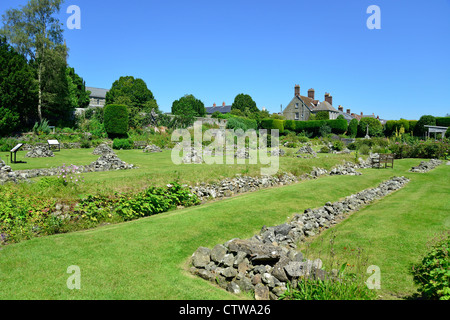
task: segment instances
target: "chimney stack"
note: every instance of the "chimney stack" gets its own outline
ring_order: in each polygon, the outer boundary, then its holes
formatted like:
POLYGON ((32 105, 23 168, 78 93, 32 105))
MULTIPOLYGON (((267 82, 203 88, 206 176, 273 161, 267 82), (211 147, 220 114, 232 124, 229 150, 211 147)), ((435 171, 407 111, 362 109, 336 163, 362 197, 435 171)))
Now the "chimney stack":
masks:
POLYGON ((308 97, 312 99, 313 100, 315 100, 315 90, 313 89, 309 89, 308 92, 308 97))
POLYGON ((226 103, 224 101, 222 105, 224 108, 226 105, 226 103))
POLYGON ((296 85, 295 88, 295 96, 300 96, 300 85, 296 85))
POLYGON ((345 111, 344 110, 343 106, 339 105, 338 110, 341 112, 345 111))
POLYGON ((214 103, 213 105, 214 109, 216 107, 216 103, 214 103))
POLYGON ((332 102, 332 97, 329 93, 325 93, 325 101, 329 103, 330 105, 334 104, 332 102))
POLYGON ((351 109, 347 109, 347 114, 351 115, 349 114, 351 114, 351 109))

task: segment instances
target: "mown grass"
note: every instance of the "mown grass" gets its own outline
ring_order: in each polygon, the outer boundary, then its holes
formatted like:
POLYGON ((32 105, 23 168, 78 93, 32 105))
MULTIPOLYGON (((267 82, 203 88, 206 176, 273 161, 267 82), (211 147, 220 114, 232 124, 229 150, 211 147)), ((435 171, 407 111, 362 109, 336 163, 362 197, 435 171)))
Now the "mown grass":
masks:
MULTIPOLYGON (((85 182, 76 188, 64 188, 48 186, 42 190, 42 186, 24 184, 16 187, 18 194, 39 194, 69 201, 91 194, 112 194, 116 192, 138 192, 150 186, 164 186, 176 180, 183 184, 193 185, 197 183, 205 183, 216 182, 228 178, 234 177, 238 174, 257 176, 261 174, 261 168, 268 165, 256 164, 236 164, 227 164, 225 160, 223 164, 205 165, 187 164, 177 165, 172 162, 170 149, 160 153, 144 153, 140 150, 117 150, 116 153, 120 159, 130 164, 134 164, 139 169, 89 173, 83 174, 85 182)), ((12 170, 22 170, 42 168, 58 167, 63 164, 70 165, 87 165, 99 158, 92 154, 93 149, 74 149, 55 152, 55 157, 49 158, 26 159, 24 150, 18 153, 18 160, 26 163, 11 164, 12 170)), ((299 176, 305 173, 310 173, 315 166, 329 169, 345 160, 349 161, 353 160, 353 156, 349 155, 320 154, 318 159, 299 159, 292 157, 280 157, 280 172, 289 172, 299 176)), ((5 160, 5 152, 0 157, 5 160)), ((38 181, 41 179, 36 177, 33 181, 38 181)))
MULTIPOLYGON (((335 228, 339 235, 336 240, 337 245, 349 244, 370 249, 370 263, 380 266, 382 274, 382 289, 391 294, 382 296, 389 299, 394 295, 410 294, 414 289, 411 278, 406 276, 408 264, 422 255, 427 238, 436 232, 448 227, 448 188, 449 167, 443 166, 428 174, 420 175, 406 172, 410 167, 417 164, 417 159, 396 161, 396 169, 380 170, 372 169, 364 170, 364 176, 331 176, 279 188, 267 189, 196 207, 174 211, 127 223, 106 226, 91 230, 36 239, 4 247, 0 252, 0 299, 180 299, 193 300, 246 298, 247 296, 236 297, 201 279, 193 277, 186 271, 186 263, 194 251, 200 246, 212 247, 236 237, 247 238, 258 232, 263 225, 269 226, 283 223, 295 213, 320 206, 329 201, 336 201, 350 194, 375 186, 394 175, 406 175, 412 178, 411 183, 403 189, 355 214, 335 228), (69 290, 65 284, 69 276, 66 271, 72 264, 81 268, 81 290, 69 290)), ((327 236, 326 232, 316 240, 327 236)))

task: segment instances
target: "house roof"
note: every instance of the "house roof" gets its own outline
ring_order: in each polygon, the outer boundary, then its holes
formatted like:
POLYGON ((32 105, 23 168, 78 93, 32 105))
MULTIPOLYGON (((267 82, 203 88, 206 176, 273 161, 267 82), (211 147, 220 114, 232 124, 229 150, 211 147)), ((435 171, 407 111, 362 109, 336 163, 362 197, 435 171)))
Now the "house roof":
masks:
POLYGON ((301 96, 298 96, 305 104, 311 111, 317 106, 314 104, 314 100, 308 97, 300 95, 301 96))
POLYGON ((225 106, 207 107, 205 109, 207 114, 212 114, 217 111, 222 113, 223 114, 230 113, 231 111, 231 105, 229 106, 225 106))
POLYGON ((326 111, 339 113, 339 111, 334 108, 329 102, 325 101, 321 102, 320 102, 317 107, 315 107, 313 111, 317 112, 318 111, 326 111))
POLYGON ((356 119, 353 116, 347 113, 340 111, 339 110, 339 115, 342 115, 347 122, 349 122, 353 119, 356 119))
POLYGON ((98 88, 90 87, 86 87, 87 92, 88 91, 91 91, 90 98, 101 98, 105 99, 106 97, 106 93, 110 91, 107 89, 98 88))

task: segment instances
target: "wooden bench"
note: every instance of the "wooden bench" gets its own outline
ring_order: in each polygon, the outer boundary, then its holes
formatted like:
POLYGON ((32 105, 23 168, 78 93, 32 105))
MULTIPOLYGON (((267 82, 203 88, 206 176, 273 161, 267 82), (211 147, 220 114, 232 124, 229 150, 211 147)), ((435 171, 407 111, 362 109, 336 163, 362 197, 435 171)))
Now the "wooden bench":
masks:
POLYGON ((379 168, 381 168, 383 164, 385 168, 391 167, 392 169, 394 166, 394 161, 395 155, 393 154, 380 154, 379 157, 379 159, 373 159, 375 163, 373 164, 379 168))

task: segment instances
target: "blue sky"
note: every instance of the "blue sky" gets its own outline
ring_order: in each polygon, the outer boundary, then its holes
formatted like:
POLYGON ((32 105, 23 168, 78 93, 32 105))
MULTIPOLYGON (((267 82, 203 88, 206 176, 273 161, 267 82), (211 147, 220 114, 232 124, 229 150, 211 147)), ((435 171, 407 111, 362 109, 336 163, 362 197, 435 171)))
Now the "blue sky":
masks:
MULTIPOLYGON (((108 88, 121 76, 130 75, 144 80, 154 95, 163 111, 169 112, 173 101, 186 94, 193 94, 208 106, 225 102, 230 105, 238 93, 250 94, 260 108, 265 107, 272 112, 279 112, 281 105, 286 106, 294 96, 294 86, 298 83, 304 96, 311 87, 316 90, 316 99, 324 100, 325 91, 332 94, 334 107, 341 105, 355 113, 374 114, 384 119, 416 119, 425 114, 445 116, 450 110, 450 0, 417 1, 393 0, 318 0, 314 1, 294 0, 239 0, 218 1, 189 0, 179 1, 127 0, 66 0, 59 16, 64 26, 69 16, 66 12, 67 6, 76 5, 81 8, 81 30, 70 30, 65 26, 65 37, 70 50, 68 62, 86 82, 87 86, 108 88), (381 8, 381 30, 369 30, 365 24, 370 15, 365 12, 371 4, 381 8)), ((2 0, 0 4, 0 12, 26 4, 27 0, 2 0)))

